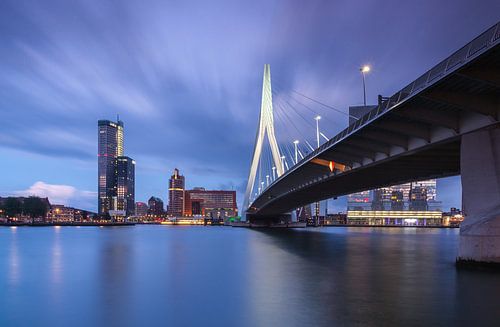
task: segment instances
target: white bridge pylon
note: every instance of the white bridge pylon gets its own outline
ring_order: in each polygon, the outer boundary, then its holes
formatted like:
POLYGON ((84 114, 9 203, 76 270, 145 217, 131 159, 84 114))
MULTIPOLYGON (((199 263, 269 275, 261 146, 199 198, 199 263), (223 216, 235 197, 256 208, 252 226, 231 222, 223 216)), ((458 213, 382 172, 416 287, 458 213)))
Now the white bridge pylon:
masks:
POLYGON ((273 106, 272 101, 271 77, 269 64, 264 64, 264 70, 261 107, 259 122, 251 166, 244 200, 243 209, 245 215, 248 208, 253 190, 262 150, 263 145, 266 133, 267 133, 273 160, 276 171, 277 177, 282 176, 284 169, 279 148, 276 140, 274 126, 273 106))

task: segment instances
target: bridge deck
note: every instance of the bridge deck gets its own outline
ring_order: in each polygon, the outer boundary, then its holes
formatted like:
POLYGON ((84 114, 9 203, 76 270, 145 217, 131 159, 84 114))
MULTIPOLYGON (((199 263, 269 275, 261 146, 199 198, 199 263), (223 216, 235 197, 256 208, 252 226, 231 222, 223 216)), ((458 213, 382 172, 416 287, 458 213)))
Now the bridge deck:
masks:
POLYGON ((381 102, 377 107, 311 153, 270 185, 250 206, 248 213, 263 216, 280 214, 309 203, 356 192, 415 180, 450 176, 460 174, 460 139, 463 134, 498 124, 500 120, 500 22, 438 64, 397 93, 381 102), (330 172, 329 168, 313 163, 312 159, 322 159, 347 165, 347 170, 330 172))

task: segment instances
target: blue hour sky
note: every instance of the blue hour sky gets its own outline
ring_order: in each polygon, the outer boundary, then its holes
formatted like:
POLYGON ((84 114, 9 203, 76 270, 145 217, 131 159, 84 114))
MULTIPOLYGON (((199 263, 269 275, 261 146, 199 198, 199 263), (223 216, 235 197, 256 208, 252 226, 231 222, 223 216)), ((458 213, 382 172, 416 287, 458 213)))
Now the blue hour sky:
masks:
MULTIPOLYGON (((500 2, 495 0, 350 1, 185 1, 17 1, 2 0, 0 7, 0 195, 35 194, 49 197, 53 203, 62 203, 93 210, 97 208, 97 119, 122 119, 125 124, 125 154, 136 160, 136 201, 146 201, 152 194, 166 199, 168 177, 176 166, 186 176, 187 186, 237 190, 240 205, 249 167, 259 112, 263 65, 270 62, 277 100, 294 89, 346 112, 349 105, 362 104, 362 89, 358 68, 367 62, 373 67, 367 78, 367 101, 374 103, 378 94, 391 95, 500 19, 500 2)), ((444 202, 444 207, 460 206, 460 177, 438 180, 438 198, 444 202)), ((331 137, 348 124, 345 115, 332 111, 322 129, 331 137)), ((303 125, 304 137, 314 141, 314 131, 303 125)), ((344 199, 331 204, 334 210, 344 210, 344 199)), ((287 143, 288 133, 282 128, 277 137, 287 143)))

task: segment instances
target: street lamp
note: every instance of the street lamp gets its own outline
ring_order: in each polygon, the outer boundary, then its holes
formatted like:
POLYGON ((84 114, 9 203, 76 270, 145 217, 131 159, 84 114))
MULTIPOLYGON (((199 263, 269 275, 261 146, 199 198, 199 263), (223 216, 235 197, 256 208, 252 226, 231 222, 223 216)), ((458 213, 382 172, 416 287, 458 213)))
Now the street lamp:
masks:
POLYGON ((365 74, 369 72, 370 70, 370 66, 366 65, 365 65, 359 69, 362 75, 363 83, 363 87, 364 101, 364 105, 366 108, 366 91, 365 78, 365 74))
POLYGON ((318 149, 320 145, 320 138, 319 125, 319 121, 321 118, 322 117, 318 115, 314 118, 316 121, 316 128, 317 144, 318 149))
POLYGON ((295 154, 295 164, 299 163, 298 162, 298 148, 299 140, 296 140, 292 143, 294 144, 295 154))
POLYGON ((284 172, 285 170, 285 166, 284 162, 285 160, 285 156, 281 156, 282 171, 284 172))
POLYGON ((267 188, 269 185, 269 177, 271 176, 267 175, 266 174, 266 178, 267 188))
POLYGON ((276 167, 274 166, 273 165, 272 170, 273 181, 276 180, 276 167))

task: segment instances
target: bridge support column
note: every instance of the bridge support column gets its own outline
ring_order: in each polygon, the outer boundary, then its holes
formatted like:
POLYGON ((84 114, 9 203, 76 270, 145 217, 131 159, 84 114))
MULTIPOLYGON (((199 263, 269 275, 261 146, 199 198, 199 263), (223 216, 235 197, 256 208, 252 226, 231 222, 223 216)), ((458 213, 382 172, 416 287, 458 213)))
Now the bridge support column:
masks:
POLYGON ((493 129, 480 131, 462 136, 461 147, 461 170, 463 209, 466 216, 460 228, 459 252, 458 263, 493 263, 500 264, 500 126, 493 129))

